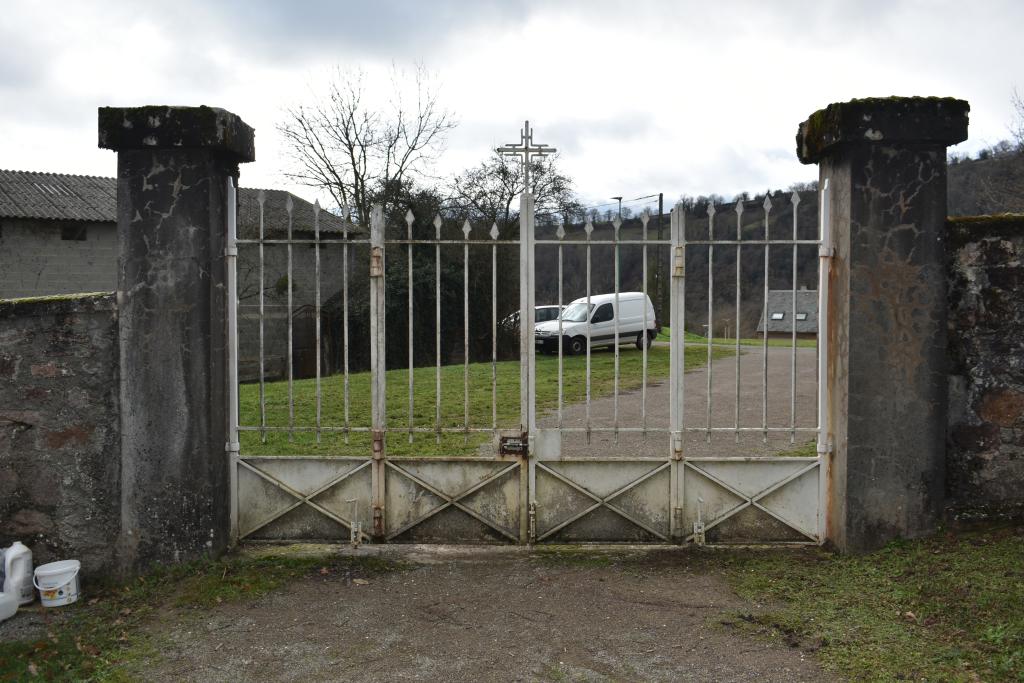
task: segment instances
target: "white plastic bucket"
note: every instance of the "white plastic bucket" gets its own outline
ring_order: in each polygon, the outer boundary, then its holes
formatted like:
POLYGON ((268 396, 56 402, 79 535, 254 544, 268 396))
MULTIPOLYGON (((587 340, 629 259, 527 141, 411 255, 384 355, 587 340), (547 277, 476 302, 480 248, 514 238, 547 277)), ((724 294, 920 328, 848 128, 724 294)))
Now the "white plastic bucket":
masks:
POLYGON ((33 584, 40 591, 41 604, 45 607, 54 607, 66 605, 76 602, 79 597, 79 578, 80 562, 76 560, 65 560, 41 565, 34 570, 33 584))

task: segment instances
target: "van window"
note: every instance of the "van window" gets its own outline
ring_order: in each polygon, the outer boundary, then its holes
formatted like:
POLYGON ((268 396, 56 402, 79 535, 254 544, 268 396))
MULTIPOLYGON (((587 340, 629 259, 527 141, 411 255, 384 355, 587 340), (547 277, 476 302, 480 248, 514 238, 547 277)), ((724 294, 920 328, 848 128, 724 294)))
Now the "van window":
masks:
MULTIPOLYGON (((569 322, 583 322, 586 320, 587 308, 587 303, 573 303, 566 307, 561 316, 562 320, 569 322)), ((593 304, 590 305, 591 309, 593 308, 593 304)))
POLYGON ((613 311, 611 303, 607 303, 598 307, 595 312, 591 321, 593 323, 598 323, 610 321, 613 319, 613 311))

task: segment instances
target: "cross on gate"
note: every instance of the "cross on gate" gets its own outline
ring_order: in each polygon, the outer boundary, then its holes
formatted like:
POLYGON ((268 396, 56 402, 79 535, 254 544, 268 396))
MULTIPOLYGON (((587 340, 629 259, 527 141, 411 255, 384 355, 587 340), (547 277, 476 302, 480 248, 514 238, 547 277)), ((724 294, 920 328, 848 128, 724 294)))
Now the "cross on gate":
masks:
POLYGON ((557 152, 557 149, 544 144, 533 144, 533 132, 527 119, 522 130, 520 145, 510 144, 499 147, 495 151, 505 156, 519 156, 522 160, 525 191, 530 192, 529 166, 531 156, 542 157, 557 152))

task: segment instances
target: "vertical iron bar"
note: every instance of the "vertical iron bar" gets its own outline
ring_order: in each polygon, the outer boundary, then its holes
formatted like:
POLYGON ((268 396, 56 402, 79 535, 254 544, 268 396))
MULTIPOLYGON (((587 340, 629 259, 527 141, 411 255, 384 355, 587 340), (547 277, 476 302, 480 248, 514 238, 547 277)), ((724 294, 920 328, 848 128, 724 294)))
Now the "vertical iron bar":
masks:
POLYGON ((822 184, 820 200, 818 312, 817 321, 817 384, 818 388, 817 401, 817 448, 819 482, 818 515, 818 542, 823 543, 827 535, 827 518, 824 511, 825 498, 828 483, 826 461, 832 451, 831 421, 829 414, 831 395, 831 386, 829 374, 830 341, 828 325, 830 300, 830 272, 834 251, 830 218, 830 198, 829 179, 825 178, 822 184))
POLYGON ((496 371, 497 343, 497 260, 496 256, 498 231, 495 223, 493 222, 491 232, 492 241, 491 258, 491 345, 492 423, 492 429, 497 439, 497 375, 496 371))
POLYGON ((435 443, 440 445, 441 437, 441 268, 440 245, 442 219, 438 214, 434 217, 435 235, 435 363, 435 443))
POLYGON ((314 205, 314 255, 315 265, 314 269, 315 291, 315 342, 316 346, 315 367, 316 437, 317 444, 321 442, 322 402, 321 385, 321 288, 319 215, 321 209, 318 199, 314 205))
POLYGON ((464 443, 468 444, 470 423, 469 422, 469 292, 469 259, 468 242, 471 226, 467 219, 462 230, 467 241, 464 245, 464 301, 463 312, 464 318, 463 322, 464 334, 464 419, 464 443))
POLYGON ((737 221, 736 270, 735 293, 735 424, 735 442, 739 444, 740 406, 741 361, 740 344, 741 290, 741 263, 742 245, 738 242, 742 241, 742 216, 744 209, 743 199, 739 199, 736 206, 737 221))
MULTIPOLYGON (((557 283, 558 337, 557 341, 558 363, 558 385, 557 408, 557 423, 560 430, 563 425, 563 330, 563 322, 561 318, 561 312, 563 297, 563 245, 559 242, 558 249, 557 283)), ((564 228, 559 226, 557 235, 560 241, 564 236, 564 228)))
POLYGON ((371 213, 370 240, 371 251, 370 260, 370 288, 371 386, 371 416, 374 442, 381 440, 386 426, 386 394, 385 317, 386 307, 385 302, 384 223, 382 206, 378 204, 373 206, 371 213))
POLYGON ((288 219, 287 237, 288 241, 287 248, 287 341, 288 399, 289 417, 288 442, 293 441, 293 434, 295 418, 294 404, 293 331, 293 251, 292 247, 293 231, 293 201, 289 193, 286 199, 286 207, 288 219))
POLYGON ((266 443, 267 437, 265 374, 264 341, 265 315, 264 297, 265 283, 264 234, 265 224, 265 192, 261 189, 257 196, 259 208, 259 242, 258 247, 259 269, 259 290, 258 294, 259 316, 259 387, 261 443, 266 443))
POLYGON ((586 395, 585 408, 586 436, 587 446, 591 443, 591 315, 591 246, 590 241, 593 230, 592 220, 588 219, 585 228, 587 242, 586 249, 586 298, 587 302, 586 309, 586 367, 586 395))
POLYGON ((831 438, 828 414, 830 385, 828 373, 829 346, 830 342, 828 331, 830 288, 830 272, 834 249, 830 221, 830 200, 829 179, 825 178, 821 191, 819 241, 819 271, 817 328, 818 366, 817 372, 818 378, 817 414, 818 430, 817 453, 821 456, 831 451, 831 438))
POLYGON ((649 212, 645 209, 641 216, 642 232, 642 291, 644 295, 642 303, 643 311, 643 327, 641 341, 642 365, 641 382, 641 418, 642 440, 646 445, 647 433, 646 396, 648 353, 648 346, 652 341, 649 336, 647 312, 648 288, 647 247, 648 223, 650 216, 649 212))
POLYGON ((772 207, 769 196, 766 194, 764 205, 764 270, 762 324, 763 324, 762 352, 762 417, 763 443, 768 443, 768 433, 767 429, 768 419, 767 415, 768 395, 768 329, 769 323, 768 300, 769 289, 770 235, 770 211, 772 207))
POLYGON ((412 238, 413 240, 412 227, 415 217, 410 209, 406 215, 408 246, 407 252, 408 308, 407 316, 408 338, 408 374, 407 378, 408 388, 408 443, 412 444, 414 440, 414 318, 414 295, 413 276, 414 266, 412 238))
POLYGON ((229 540, 232 545, 238 541, 238 490, 237 483, 239 454, 240 450, 239 437, 238 329, 237 246, 237 196, 233 177, 226 179, 227 240, 225 252, 227 335, 227 369, 228 425, 227 442, 225 446, 229 462, 229 540))
POLYGON ((706 351, 706 382, 707 386, 706 403, 706 441, 710 444, 711 436, 712 384, 712 359, 713 351, 712 346, 713 330, 713 296, 714 284, 713 275, 714 271, 713 260, 714 254, 713 233, 714 227, 713 223, 716 210, 713 203, 707 208, 708 220, 708 305, 706 351))
POLYGON ((536 237, 535 206, 535 199, 531 191, 528 195, 528 203, 525 214, 528 219, 527 229, 529 241, 529 249, 528 272, 530 286, 528 290, 528 309, 531 314, 529 318, 529 381, 528 388, 529 392, 528 411, 529 441, 530 450, 533 451, 533 442, 536 430, 536 356, 535 333, 536 279, 535 275, 536 257, 535 241, 536 237))
MULTIPOLYGON (((682 204, 677 204, 670 212, 670 231, 671 247, 669 252, 670 264, 669 316, 670 328, 670 405, 671 456, 677 460, 683 457, 684 412, 685 342, 685 277, 684 210, 682 204)), ((671 513, 674 520, 675 511, 671 513)))
POLYGON ((343 251, 342 274, 343 328, 342 344, 343 352, 343 394, 344 426, 344 441, 346 445, 350 442, 350 389, 349 366, 349 315, 348 276, 349 246, 348 227, 351 215, 350 208, 346 206, 343 210, 343 251))
POLYGON ((614 365, 613 380, 613 425, 614 443, 618 446, 619 436, 619 412, 618 408, 619 400, 620 349, 619 328, 620 306, 619 302, 620 280, 620 258, 619 232, 621 225, 621 219, 617 216, 613 222, 614 260, 614 296, 613 325, 614 343, 613 347, 614 355, 613 361, 614 365))
POLYGON ((793 214, 792 275, 791 334, 791 392, 790 431, 791 444, 795 442, 796 400, 796 326, 798 271, 798 246, 796 242, 798 238, 798 206, 794 203, 793 214))

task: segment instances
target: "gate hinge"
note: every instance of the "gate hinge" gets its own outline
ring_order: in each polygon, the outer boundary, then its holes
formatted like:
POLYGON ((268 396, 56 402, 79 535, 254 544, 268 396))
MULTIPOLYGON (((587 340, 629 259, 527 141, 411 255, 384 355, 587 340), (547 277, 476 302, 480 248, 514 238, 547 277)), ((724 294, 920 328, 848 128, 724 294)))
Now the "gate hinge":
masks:
POLYGON ((374 460, 381 460, 383 457, 384 433, 382 430, 374 430, 372 433, 372 456, 374 460))
POLYGON ((537 505, 536 501, 532 501, 529 505, 528 516, 529 520, 528 529, 528 542, 531 544, 535 543, 537 535, 536 520, 537 505))

